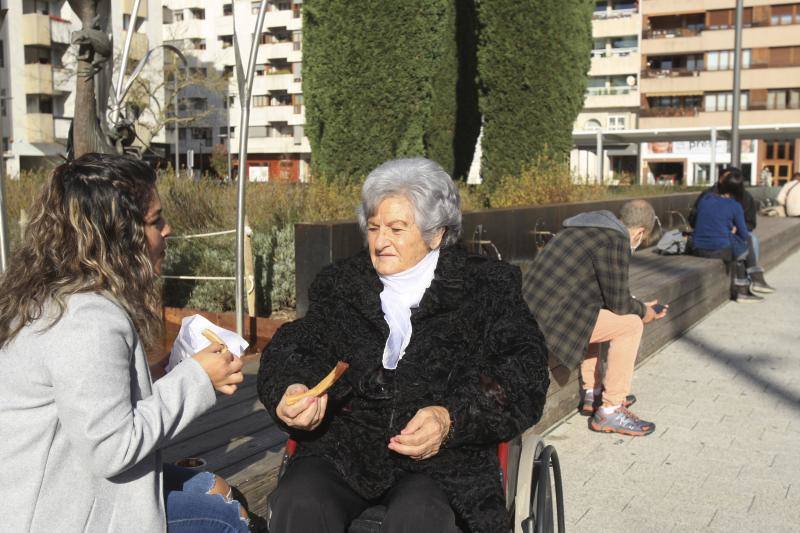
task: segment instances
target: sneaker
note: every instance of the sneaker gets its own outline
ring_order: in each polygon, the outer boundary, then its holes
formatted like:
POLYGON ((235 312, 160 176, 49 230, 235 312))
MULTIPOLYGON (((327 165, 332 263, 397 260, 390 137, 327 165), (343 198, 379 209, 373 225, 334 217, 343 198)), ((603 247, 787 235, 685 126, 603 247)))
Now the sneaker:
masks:
POLYGON ((766 294, 775 292, 775 288, 766 283, 766 281, 758 280, 753 280, 750 287, 751 291, 762 293, 766 293, 766 294))
POLYGON ((645 436, 651 434, 655 429, 655 424, 651 422, 641 420, 633 413, 624 407, 620 407, 612 413, 606 415, 599 409, 594 413, 589 426, 591 430, 598 432, 613 433, 617 433, 630 436, 645 436))
MULTIPOLYGON (((579 413, 584 416, 592 416, 600 405, 601 401, 601 397, 595 397, 594 390, 590 389, 581 389, 581 400, 578 409, 579 413)), ((622 404, 622 406, 626 408, 632 405, 636 402, 636 396, 631 394, 626 397, 622 404)))
POLYGON ((764 301, 764 298, 755 294, 748 292, 741 292, 736 295, 734 301, 737 303, 759 303, 764 301))

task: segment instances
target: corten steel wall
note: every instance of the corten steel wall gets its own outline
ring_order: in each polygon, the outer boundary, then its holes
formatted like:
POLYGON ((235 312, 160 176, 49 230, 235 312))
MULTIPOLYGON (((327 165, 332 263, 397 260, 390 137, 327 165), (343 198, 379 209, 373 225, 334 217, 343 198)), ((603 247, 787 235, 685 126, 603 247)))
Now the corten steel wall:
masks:
MULTIPOLYGON (((470 240, 477 225, 483 225, 483 239, 491 240, 502 255, 504 260, 519 261, 533 258, 535 254, 534 230, 556 232, 560 229, 562 221, 571 216, 584 212, 606 209, 616 213, 629 198, 611 200, 477 211, 464 213, 462 239, 470 240)), ((365 243, 355 221, 333 221, 324 223, 296 224, 295 232, 297 316, 304 316, 308 307, 308 290, 314 278, 321 269, 334 261, 351 256, 360 250, 365 243)), ((670 211, 678 211, 687 215, 698 193, 692 192, 645 198, 652 204, 664 227, 670 224, 670 211)))

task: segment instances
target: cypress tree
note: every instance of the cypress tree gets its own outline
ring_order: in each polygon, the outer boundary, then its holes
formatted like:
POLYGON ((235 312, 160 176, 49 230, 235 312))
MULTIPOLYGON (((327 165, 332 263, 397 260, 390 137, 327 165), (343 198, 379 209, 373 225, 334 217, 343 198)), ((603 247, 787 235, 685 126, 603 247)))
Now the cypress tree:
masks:
POLYGON ((478 15, 481 26, 478 54, 481 92, 481 109, 484 119, 482 174, 490 185, 501 177, 517 175, 539 157, 566 158, 572 145, 571 136, 573 124, 582 107, 590 64, 592 0, 479 0, 478 15))
POLYGON ((306 129, 311 145, 314 170, 324 176, 363 176, 383 161, 402 156, 423 155, 438 160, 448 171, 453 169, 453 140, 457 110, 455 95, 458 63, 455 58, 453 0, 409 0, 386 2, 366 0, 305 0, 304 5, 304 65, 303 88, 306 104, 306 129))

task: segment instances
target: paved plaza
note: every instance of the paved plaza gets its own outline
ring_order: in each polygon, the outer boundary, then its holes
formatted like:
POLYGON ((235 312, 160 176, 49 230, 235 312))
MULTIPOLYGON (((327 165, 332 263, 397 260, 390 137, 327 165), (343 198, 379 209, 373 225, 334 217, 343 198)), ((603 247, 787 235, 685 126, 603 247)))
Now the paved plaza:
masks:
POLYGON ((626 437, 591 432, 584 417, 572 416, 545 437, 557 447, 564 475, 567 531, 571 533, 664 532, 800 532, 800 274, 800 251, 796 253, 767 274, 767 280, 779 289, 759 305, 725 304, 684 335, 637 368, 632 389, 639 401, 631 409, 643 418, 655 422, 657 432, 647 437, 626 437))

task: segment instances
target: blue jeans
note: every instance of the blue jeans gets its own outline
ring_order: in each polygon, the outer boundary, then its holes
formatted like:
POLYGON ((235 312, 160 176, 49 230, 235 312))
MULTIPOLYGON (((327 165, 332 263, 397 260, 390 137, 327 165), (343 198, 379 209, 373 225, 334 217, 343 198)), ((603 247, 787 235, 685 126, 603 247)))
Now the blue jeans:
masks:
POLYGON ((166 504, 167 528, 169 533, 246 533, 250 530, 247 521, 240 516, 240 503, 234 500, 229 502, 220 494, 208 494, 215 482, 214 475, 208 472, 201 472, 164 463, 163 470, 164 496, 166 504))

